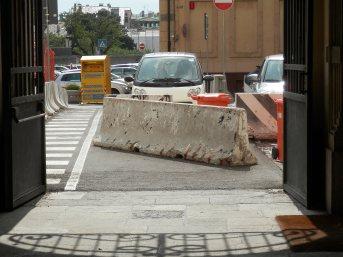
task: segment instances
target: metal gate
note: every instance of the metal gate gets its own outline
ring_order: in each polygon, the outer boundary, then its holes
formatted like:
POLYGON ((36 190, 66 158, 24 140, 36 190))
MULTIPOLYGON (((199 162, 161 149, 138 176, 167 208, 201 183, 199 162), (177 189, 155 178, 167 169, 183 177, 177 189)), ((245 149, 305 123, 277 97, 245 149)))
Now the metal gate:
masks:
POLYGON ((10 1, 1 1, 0 5, 1 13, 1 48, 3 107, 3 123, 2 138, 5 149, 3 159, 5 167, 2 171, 1 176, 3 191, 1 206, 1 210, 10 210, 45 192, 46 188, 45 165, 44 86, 42 67, 43 62, 42 49, 42 0, 12 0, 10 1))
POLYGON ((309 143, 309 128, 308 124, 310 108, 309 97, 311 89, 309 85, 311 84, 311 65, 310 56, 312 43, 310 38, 311 30, 312 0, 285 0, 285 58, 285 73, 286 89, 284 94, 285 110, 285 145, 284 186, 285 191, 309 208, 308 190, 309 188, 309 153, 308 149, 309 143))

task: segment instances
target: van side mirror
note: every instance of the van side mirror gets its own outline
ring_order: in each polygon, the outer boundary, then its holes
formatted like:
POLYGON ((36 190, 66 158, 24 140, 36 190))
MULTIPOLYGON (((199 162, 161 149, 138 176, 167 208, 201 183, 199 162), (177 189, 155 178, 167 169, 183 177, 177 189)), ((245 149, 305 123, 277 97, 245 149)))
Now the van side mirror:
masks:
POLYGON ((130 76, 128 76, 124 78, 125 82, 129 83, 134 81, 134 78, 130 76))
POLYGON ((214 81, 214 77, 211 75, 206 75, 203 77, 203 81, 207 82, 211 82, 214 81))
POLYGON ((247 85, 251 85, 255 83, 258 83, 259 81, 259 75, 255 73, 251 74, 250 74, 245 77, 245 82, 247 85))

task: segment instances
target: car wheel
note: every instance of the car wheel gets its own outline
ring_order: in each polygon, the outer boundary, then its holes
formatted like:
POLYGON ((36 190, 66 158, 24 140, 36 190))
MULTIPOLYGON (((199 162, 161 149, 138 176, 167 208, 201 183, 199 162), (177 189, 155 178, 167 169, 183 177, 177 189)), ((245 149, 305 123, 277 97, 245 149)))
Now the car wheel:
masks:
POLYGON ((113 89, 112 87, 111 92, 111 94, 117 95, 121 93, 116 89, 113 89))

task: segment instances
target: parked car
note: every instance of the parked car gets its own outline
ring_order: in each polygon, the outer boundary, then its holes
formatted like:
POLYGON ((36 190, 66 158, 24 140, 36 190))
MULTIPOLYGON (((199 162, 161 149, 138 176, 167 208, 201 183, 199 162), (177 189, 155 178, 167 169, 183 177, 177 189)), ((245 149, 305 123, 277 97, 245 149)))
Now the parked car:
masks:
POLYGON ((55 67, 54 67, 56 71, 61 72, 69 70, 67 67, 59 65, 55 65, 55 67))
POLYGON ((138 68, 139 63, 129 63, 125 64, 119 64, 111 65, 111 68, 122 67, 127 67, 138 68))
POLYGON ((284 87, 285 83, 283 79, 283 67, 284 59, 283 55, 279 54, 280 55, 275 55, 267 56, 261 66, 260 68, 259 65, 255 71, 245 76, 244 83, 244 91, 250 93, 248 92, 265 93, 284 93, 284 87))
POLYGON ((134 77, 129 76, 125 78, 125 82, 133 82, 133 86, 132 93, 138 95, 171 95, 174 102, 178 102, 193 103, 191 95, 196 95, 201 93, 205 93, 205 82, 213 81, 213 76, 209 75, 204 76, 199 63, 195 55, 188 53, 154 53, 144 55, 139 65, 137 72, 134 77))
POLYGON ((122 78, 124 78, 128 76, 134 76, 137 70, 136 68, 130 67, 111 67, 111 73, 121 77, 122 78))
MULTIPOLYGON (((72 70, 61 73, 56 79, 55 81, 59 86, 64 87, 65 87, 72 84, 81 87, 81 70, 75 70, 72 70)), ((131 91, 132 87, 121 78, 117 76, 112 74, 111 79, 111 93, 114 94, 127 94, 131 93, 131 91)))

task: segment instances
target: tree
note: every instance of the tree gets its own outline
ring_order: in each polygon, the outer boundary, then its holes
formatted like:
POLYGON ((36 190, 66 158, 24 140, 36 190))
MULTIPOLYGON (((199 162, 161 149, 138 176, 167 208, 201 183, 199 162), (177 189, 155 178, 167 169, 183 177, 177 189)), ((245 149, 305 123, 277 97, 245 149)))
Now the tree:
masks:
POLYGON ((66 38, 65 37, 61 35, 58 35, 51 33, 49 35, 49 43, 50 47, 65 47, 66 42, 66 38))
POLYGON ((124 27, 120 23, 120 17, 111 13, 104 9, 95 14, 85 14, 79 11, 72 13, 63 15, 63 20, 64 20, 67 32, 70 36, 74 52, 80 55, 92 55, 96 54, 98 39, 106 39, 108 43, 107 48, 103 50, 104 55, 113 47, 128 49, 134 49, 134 42, 130 40, 124 27))

